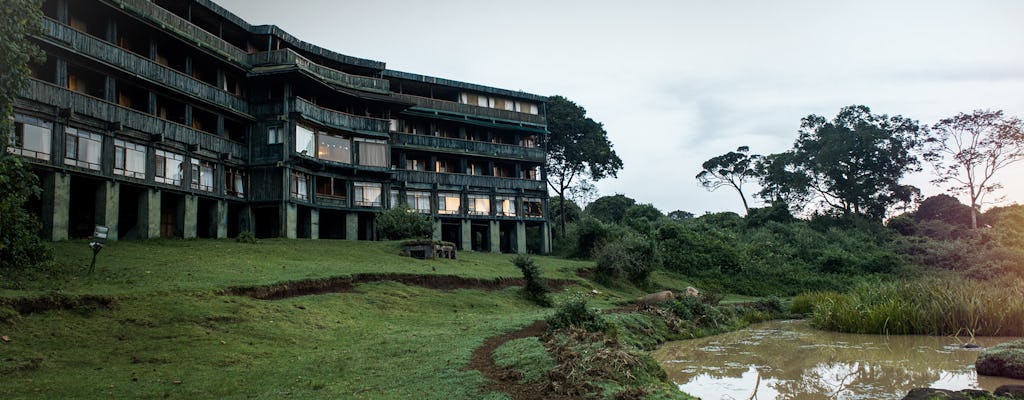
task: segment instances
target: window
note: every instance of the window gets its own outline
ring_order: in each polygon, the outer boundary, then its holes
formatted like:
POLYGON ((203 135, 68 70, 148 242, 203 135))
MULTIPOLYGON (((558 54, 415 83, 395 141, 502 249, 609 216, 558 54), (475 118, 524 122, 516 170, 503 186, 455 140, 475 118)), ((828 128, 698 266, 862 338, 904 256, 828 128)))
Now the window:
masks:
POLYGON ((428 161, 423 160, 411 159, 406 159, 405 169, 409 170, 422 171, 426 171, 427 167, 428 161))
POLYGON ((522 170, 523 179, 532 180, 539 180, 539 176, 537 167, 536 166, 532 167, 527 167, 522 170))
POLYGON ((490 215, 490 199, 488 195, 468 195, 468 214, 473 215, 490 215))
POLYGON ((520 146, 527 147, 537 147, 536 137, 532 135, 528 136, 526 136, 521 138, 520 142, 520 146))
POLYGON ((390 192, 389 204, 389 208, 394 208, 400 205, 400 194, 399 190, 393 189, 390 192))
POLYGON ((298 153, 312 157, 314 155, 315 145, 315 136, 313 130, 302 125, 296 125, 295 138, 296 136, 295 151, 298 153))
POLYGON ((460 213, 461 195, 457 193, 438 193, 438 214, 447 214, 452 215, 460 213))
POLYGON ((373 207, 381 207, 382 185, 378 183, 355 182, 353 185, 354 206, 373 207))
MULTIPOLYGON (((428 214, 431 212, 430 197, 430 192, 424 191, 406 191, 406 203, 410 208, 415 210, 418 212, 428 214)), ((458 208, 456 204, 456 209, 458 208)))
POLYGON ((466 173, 470 175, 474 175, 483 176, 485 168, 482 163, 469 163, 467 167, 466 173))
POLYGON ((155 150, 155 182, 173 185, 180 185, 181 183, 183 172, 182 168, 183 156, 178 154, 167 152, 160 150, 155 150))
POLYGON ((267 128, 267 144, 279 144, 283 142, 283 130, 281 126, 273 126, 267 128))
POLYGON ((543 203, 541 199, 537 198, 528 198, 524 200, 524 215, 528 217, 543 217, 543 203))
POLYGON ((141 145, 121 140, 114 140, 115 150, 115 161, 113 170, 114 174, 139 179, 146 179, 146 147, 141 145))
POLYGON ((192 189, 210 192, 216 191, 215 173, 214 175, 215 166, 213 163, 206 161, 202 161, 195 159, 191 159, 191 178, 190 186, 192 189))
POLYGON ((346 185, 344 180, 338 178, 319 176, 317 178, 317 193, 318 197, 321 197, 337 199, 345 199, 347 195, 346 185))
POLYGON ((378 167, 388 167, 387 151, 388 153, 386 141, 382 140, 356 139, 359 152, 359 165, 378 167))
POLYGON ((8 152, 28 157, 35 158, 42 160, 50 160, 52 124, 36 118, 20 115, 15 115, 14 132, 10 139, 10 145, 8 148, 8 152))
POLYGON ((321 131, 317 133, 317 158, 344 163, 351 163, 352 156, 351 147, 351 141, 346 137, 327 134, 326 132, 321 131))
POLYGON ((101 164, 102 137, 100 134, 92 133, 72 128, 65 128, 65 165, 74 166, 96 170, 100 170, 101 164))
POLYGON ((302 173, 293 171, 291 174, 290 185, 290 193, 293 198, 301 200, 309 200, 309 175, 302 173))
POLYGON ((507 196, 495 196, 495 204, 497 215, 504 216, 516 216, 516 204, 515 197, 507 196))
POLYGON ((456 172, 456 164, 450 161, 446 160, 438 160, 435 164, 435 171, 438 172, 448 173, 452 173, 456 172))
POLYGON ((240 198, 245 198, 245 187, 247 183, 246 177, 242 171, 238 169, 229 167, 225 169, 226 180, 225 178, 225 191, 228 196, 232 196, 240 198))

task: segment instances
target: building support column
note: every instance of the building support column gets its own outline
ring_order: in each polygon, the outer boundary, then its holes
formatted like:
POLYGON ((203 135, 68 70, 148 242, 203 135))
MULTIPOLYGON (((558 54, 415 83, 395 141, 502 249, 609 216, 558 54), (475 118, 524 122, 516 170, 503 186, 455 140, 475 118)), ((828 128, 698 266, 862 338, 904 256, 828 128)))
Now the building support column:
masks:
POLYGON ((297 205, 290 203, 286 203, 284 206, 284 219, 283 230, 282 232, 285 238, 290 239, 297 239, 297 205))
POLYGON ((188 239, 193 239, 197 237, 198 213, 198 197, 194 195, 186 194, 184 200, 183 227, 183 238, 188 239))
POLYGON ((437 241, 441 241, 443 236, 442 231, 442 221, 438 218, 434 218, 432 223, 433 227, 432 240, 437 241))
POLYGON ((69 217, 70 205, 70 176, 61 172, 55 172, 46 176, 43 183, 43 203, 42 220, 44 236, 54 241, 68 240, 69 217))
POLYGON ((310 208, 309 238, 315 240, 319 239, 319 209, 315 208, 310 208))
POLYGON ((108 229, 107 241, 111 241, 118 240, 119 196, 119 183, 115 181, 104 181, 98 185, 96 196, 96 212, 95 210, 96 219, 95 224, 106 226, 108 229))
POLYGON ((501 253, 500 232, 500 225, 499 221, 491 220, 488 227, 489 235, 489 251, 492 253, 501 253))
POLYGON ((526 226, 524 221, 516 221, 515 246, 515 250, 517 254, 527 254, 526 226))
POLYGON ((345 218, 346 234, 345 236, 346 240, 358 240, 359 236, 358 227, 359 229, 358 217, 358 213, 346 213, 345 218))
POLYGON ((216 230, 215 237, 218 239, 223 239, 227 238, 228 232, 228 205, 226 201, 217 201, 215 215, 216 221, 216 230))
POLYGON ((161 202, 161 191, 153 189, 146 189, 140 194, 138 216, 138 234, 140 239, 152 239, 160 237, 161 202))
POLYGON ((461 222, 461 234, 460 236, 461 246, 460 250, 465 251, 472 251, 472 234, 471 221, 467 219, 463 219, 461 222))
POLYGON ((542 235, 541 250, 542 254, 550 254, 552 251, 552 245, 551 226, 549 222, 544 222, 541 228, 541 237, 542 235))

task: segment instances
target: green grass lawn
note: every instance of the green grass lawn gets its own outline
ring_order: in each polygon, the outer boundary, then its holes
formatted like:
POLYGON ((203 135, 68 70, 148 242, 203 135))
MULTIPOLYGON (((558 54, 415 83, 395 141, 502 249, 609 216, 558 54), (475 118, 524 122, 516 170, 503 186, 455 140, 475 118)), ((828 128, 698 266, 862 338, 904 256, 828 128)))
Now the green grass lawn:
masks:
MULTIPOLYGON (((485 379, 476 371, 464 371, 473 350, 488 338, 522 327, 553 312, 522 300, 517 287, 494 291, 474 290, 439 291, 389 282, 359 284, 354 292, 294 297, 282 300, 264 300, 216 294, 224 288, 372 272, 447 274, 481 278, 521 277, 508 255, 462 252, 457 260, 417 260, 399 256, 397 243, 293 240, 265 240, 254 246, 223 240, 116 241, 102 251, 95 274, 84 276, 91 254, 83 241, 53 243, 58 264, 67 272, 52 278, 22 283, 18 289, 3 289, 2 298, 30 297, 55 291, 68 295, 103 295, 117 298, 113 308, 80 308, 29 314, 0 325, 0 334, 11 340, 0 344, 0 399, 41 398, 419 398, 470 399, 501 396, 480 391, 485 379)), ((603 288, 587 281, 556 294, 556 301, 600 289, 592 304, 609 305, 630 300, 643 293, 633 288, 603 288)), ((575 270, 591 263, 536 256, 545 278, 576 278, 575 270)))

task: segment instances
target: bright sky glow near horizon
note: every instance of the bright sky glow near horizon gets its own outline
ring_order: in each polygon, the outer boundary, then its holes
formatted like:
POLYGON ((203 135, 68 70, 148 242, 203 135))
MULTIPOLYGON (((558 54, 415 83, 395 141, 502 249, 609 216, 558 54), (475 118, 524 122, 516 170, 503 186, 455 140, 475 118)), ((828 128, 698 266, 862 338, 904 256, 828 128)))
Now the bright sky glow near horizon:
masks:
MULTIPOLYGON (((1024 119, 1024 2, 1014 0, 948 1, 869 1, 847 2, 804 0, 767 2, 721 1, 522 1, 498 3, 468 0, 339 2, 323 0, 265 1, 261 0, 214 0, 251 24, 274 24, 302 40, 343 54, 382 61, 391 69, 544 95, 562 95, 586 108, 589 116, 603 123, 625 167, 616 178, 596 183, 601 195, 621 193, 667 212, 678 209, 696 213, 743 210, 737 194, 724 188, 708 193, 694 178, 705 160, 746 145, 756 154, 782 153, 793 145, 801 118, 814 113, 831 119, 844 106, 863 103, 877 113, 904 115, 930 126, 942 118, 977 109, 998 109, 1024 119)), ((1024 161, 996 175, 1008 203, 1024 203, 1024 161)), ((930 175, 917 174, 905 181, 921 188, 926 196, 945 192, 929 183, 930 175)))

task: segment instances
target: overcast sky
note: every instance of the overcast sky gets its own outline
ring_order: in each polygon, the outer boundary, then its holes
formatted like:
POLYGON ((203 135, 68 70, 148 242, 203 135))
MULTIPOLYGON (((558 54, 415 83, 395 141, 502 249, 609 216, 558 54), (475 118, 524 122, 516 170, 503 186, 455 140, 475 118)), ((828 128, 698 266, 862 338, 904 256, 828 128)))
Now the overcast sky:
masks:
MULTIPOLYGON (((622 193, 667 212, 679 209, 696 213, 743 210, 738 196, 724 188, 710 194, 694 179, 703 161, 746 144, 757 155, 786 151, 796 138, 800 119, 812 113, 832 118, 843 106, 862 103, 878 113, 903 115, 930 126, 942 118, 980 108, 1001 109, 1011 115, 1024 116, 1024 1, 659 1, 514 1, 442 0, 438 1, 214 0, 252 24, 274 24, 303 40, 344 54, 386 62, 387 68, 545 95, 563 95, 586 108, 590 117, 603 123, 625 167, 617 178, 598 182, 600 195, 622 193)), ((1009 202, 1024 203, 1024 165, 998 175, 1009 202)), ((908 180, 930 195, 944 192, 928 182, 929 176, 915 176, 908 180)))

